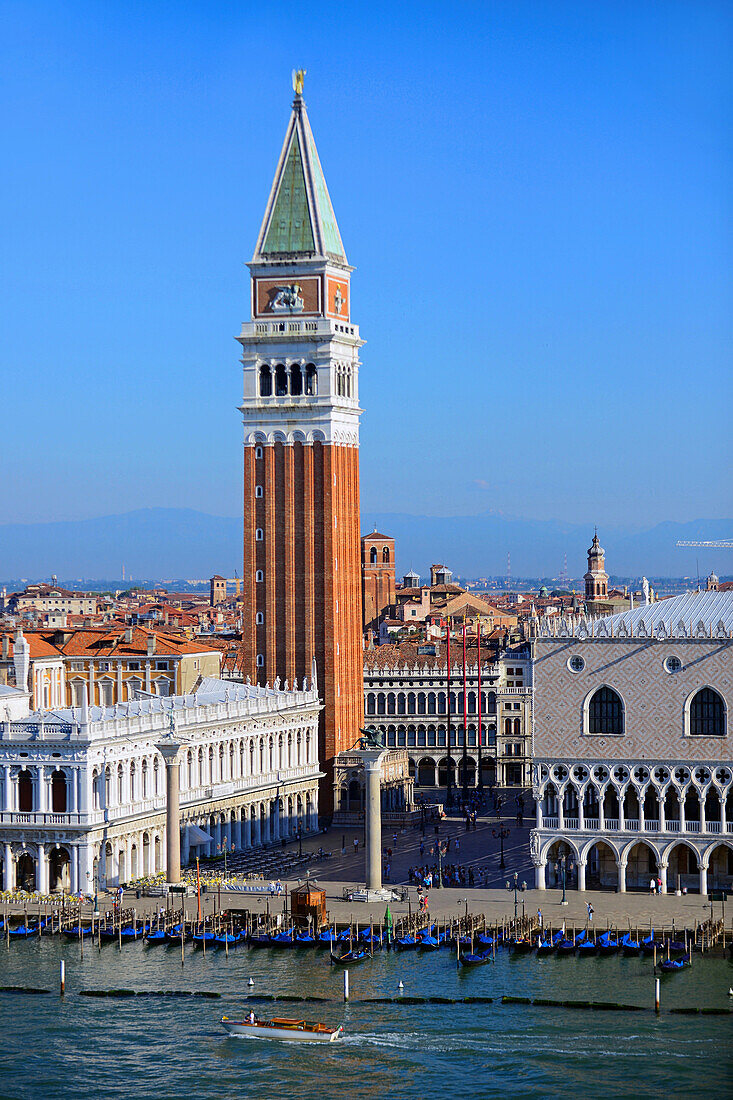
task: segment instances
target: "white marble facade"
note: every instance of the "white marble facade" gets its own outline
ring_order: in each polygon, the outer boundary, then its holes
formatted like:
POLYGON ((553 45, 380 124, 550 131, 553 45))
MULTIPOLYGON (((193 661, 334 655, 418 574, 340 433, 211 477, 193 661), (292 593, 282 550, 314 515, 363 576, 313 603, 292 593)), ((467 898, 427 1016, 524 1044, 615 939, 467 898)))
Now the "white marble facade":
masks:
POLYGON ((183 866, 198 855, 215 854, 222 849, 256 847, 317 829, 319 768, 317 739, 318 695, 312 688, 262 687, 205 679, 193 694, 162 699, 145 699, 105 708, 83 706, 0 723, 0 856, 3 888, 94 893, 95 887, 114 886, 165 869, 165 763, 156 745, 169 731, 173 720, 180 749, 181 852, 183 866))

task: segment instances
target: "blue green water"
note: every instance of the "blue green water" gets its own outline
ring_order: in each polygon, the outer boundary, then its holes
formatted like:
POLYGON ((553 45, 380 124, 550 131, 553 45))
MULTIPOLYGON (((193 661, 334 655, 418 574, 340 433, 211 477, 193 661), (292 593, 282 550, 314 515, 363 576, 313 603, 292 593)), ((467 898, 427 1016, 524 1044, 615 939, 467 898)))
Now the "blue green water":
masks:
MULTIPOLYGON (((342 1004, 343 973, 329 965, 328 952, 236 949, 229 954, 187 949, 183 968, 179 948, 127 944, 85 948, 83 961, 77 944, 54 939, 0 946, 0 985, 34 985, 55 990, 46 997, 1 993, 0 1098, 59 1100, 67 1098, 270 1097, 274 1094, 371 1100, 377 1097, 497 1097, 509 1092, 513 1098, 673 1096, 722 1097, 733 1092, 731 1057, 733 1017, 610 1012, 500 1004, 501 994, 620 1002, 652 1006, 655 986, 650 959, 513 957, 501 952, 495 964, 458 974, 452 954, 382 953, 350 972, 352 1001, 342 1004), (302 1046, 229 1038, 220 1027, 220 1015, 241 1012, 248 992, 329 996, 330 1004, 254 1006, 261 1014, 302 1015, 345 1026, 346 1036, 339 1044, 302 1046), (80 988, 220 991, 221 999, 178 998, 97 999, 77 996, 80 988), (494 996, 493 1004, 420 1005, 360 1003, 359 998, 397 995, 400 979, 406 996, 494 996), (59 959, 67 960, 67 993, 63 1000, 57 995, 59 959)), ((733 966, 729 961, 696 958, 692 969, 662 979, 662 1006, 730 1007, 733 966)))

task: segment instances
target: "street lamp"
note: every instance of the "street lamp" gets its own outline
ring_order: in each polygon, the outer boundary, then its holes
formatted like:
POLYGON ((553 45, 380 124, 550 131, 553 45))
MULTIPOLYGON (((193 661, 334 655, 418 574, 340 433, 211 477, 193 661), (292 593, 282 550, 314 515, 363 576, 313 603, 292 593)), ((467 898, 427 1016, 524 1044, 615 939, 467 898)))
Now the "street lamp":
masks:
POLYGON ((500 839, 500 869, 505 870, 504 847, 504 839, 510 835, 510 831, 508 827, 501 827, 498 829, 492 829, 492 836, 500 839))
POLYGON ((564 853, 559 857, 559 861, 562 873, 562 885, 563 891, 560 905, 567 905, 568 903, 566 896, 566 859, 567 861, 567 871, 572 872, 572 863, 570 863, 569 859, 564 853))
POLYGON ((516 870, 514 873, 514 918, 516 923, 517 918, 518 902, 518 896, 517 892, 518 888, 518 873, 516 870))
POLYGON ((299 823, 297 832, 298 846, 298 857, 301 858, 302 856, 302 831, 301 826, 299 823))

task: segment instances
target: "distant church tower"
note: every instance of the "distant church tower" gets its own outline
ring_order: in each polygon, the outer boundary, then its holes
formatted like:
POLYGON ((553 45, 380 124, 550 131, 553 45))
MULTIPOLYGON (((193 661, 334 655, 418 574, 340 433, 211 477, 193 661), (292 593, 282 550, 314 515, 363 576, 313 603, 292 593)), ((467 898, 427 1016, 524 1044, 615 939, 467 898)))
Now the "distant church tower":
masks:
POLYGON ((604 565, 605 553, 599 542, 596 528, 591 547, 587 550, 588 560, 588 570, 584 576, 585 584, 585 602, 590 604, 608 600, 608 577, 604 565))
POLYGON ((328 812, 333 802, 331 762, 338 752, 353 746, 364 718, 360 538, 358 367, 362 341, 350 315, 350 268, 345 253, 302 96, 302 74, 296 74, 291 115, 250 269, 252 321, 244 323, 239 338, 244 368, 244 504, 243 637, 245 671, 258 683, 310 678, 314 657, 323 709, 320 723, 319 760, 327 773, 320 796, 320 807, 328 812))

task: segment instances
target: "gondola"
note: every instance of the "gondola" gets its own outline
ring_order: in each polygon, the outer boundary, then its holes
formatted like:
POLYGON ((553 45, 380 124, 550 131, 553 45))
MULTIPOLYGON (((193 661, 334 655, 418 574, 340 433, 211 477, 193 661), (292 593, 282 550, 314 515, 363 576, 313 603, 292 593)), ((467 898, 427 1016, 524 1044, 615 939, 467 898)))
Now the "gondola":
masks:
POLYGON ((238 946, 243 943, 245 938, 242 933, 226 933, 214 936, 214 941, 216 946, 223 948, 229 947, 230 948, 238 946))
POLYGON ((269 935, 260 933, 250 933, 248 941, 250 946, 255 947, 268 947, 272 946, 271 942, 271 938, 269 935))
POLYGON ((619 942, 611 937, 610 933, 606 932, 598 939, 598 948, 601 956, 608 956, 617 954, 619 952, 620 946, 619 942))
POLYGON ((488 963, 491 959, 491 952, 486 952, 480 953, 472 953, 462 954, 459 958, 460 965, 467 967, 476 967, 488 963))
POLYGON ((363 962, 370 957, 367 951, 361 949, 357 950, 351 950, 341 955, 335 955, 332 951, 330 957, 331 964, 346 966, 363 962))
POLYGON ((598 951, 598 947, 596 943, 588 938, 578 946, 577 953, 579 957, 589 957, 597 955, 598 951))
POLYGON ((70 939, 77 939, 91 935, 93 930, 91 925, 87 926, 78 926, 78 925, 63 931, 65 936, 70 939))
POLYGON ((416 936, 410 934, 401 938, 396 941, 395 945, 400 951, 409 950, 416 950, 419 945, 419 942, 416 936))
POLYGON ((141 926, 139 924, 136 928, 132 926, 126 926, 121 929, 121 935, 123 939, 134 939, 141 938, 146 935, 149 930, 149 925, 141 926))
POLYGON ((641 942, 641 950, 646 955, 653 955, 655 947, 657 951, 662 951, 664 946, 662 942, 655 939, 654 931, 652 930, 649 936, 644 938, 641 942))
POLYGON ((530 939, 522 937, 523 938, 511 938, 509 946, 511 951, 516 954, 529 954, 533 949, 533 945, 530 939))
POLYGON ((16 928, 9 928, 8 933, 10 937, 23 938, 28 938, 39 935, 43 926, 26 924, 16 928))
POLYGON ((292 933, 278 933, 270 936, 270 946, 278 948, 291 948, 294 944, 294 938, 292 933))
POLYGON ((209 931, 203 932, 194 932, 191 938, 195 946, 211 945, 212 947, 216 944, 217 938, 216 933, 209 931))
POLYGON ((296 932, 294 939, 294 946, 299 947, 313 947, 316 942, 315 937, 311 934, 307 932, 296 932))
POLYGON ((628 933, 622 938, 621 944, 622 954, 626 956, 637 956, 641 948, 640 943, 631 937, 630 933, 628 933))
POLYGON ((328 945, 332 945, 337 941, 337 937, 332 929, 328 929, 328 930, 320 932, 317 937, 317 945, 320 947, 324 947, 328 945))
POLYGON ((537 953, 538 957, 543 957, 548 956, 554 952, 556 946, 550 941, 545 941, 541 936, 537 942, 537 953))
MULTIPOLYGON (((476 942, 489 947, 493 946, 496 938, 492 936, 485 933, 479 933, 476 938, 476 942)), ((497 937, 495 942, 499 943, 500 939, 497 937)))
POLYGON ((659 968, 662 972, 675 972, 690 966, 690 958, 689 954, 685 954, 683 957, 676 959, 666 959, 658 964, 659 968))
POLYGON ((668 945, 670 954, 685 955, 688 949, 686 943, 681 941, 670 941, 668 945))
POLYGON ((158 944, 166 942, 167 934, 164 929, 151 930, 146 934, 145 941, 150 944, 158 944))
POLYGON ((426 934, 424 934, 419 937, 418 949, 422 951, 428 951, 439 950, 440 946, 440 942, 436 937, 426 934))
POLYGON ((576 949, 576 945, 575 940, 564 937, 556 944, 556 953, 561 956, 566 956, 574 953, 576 949))

